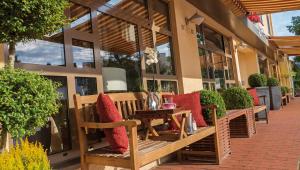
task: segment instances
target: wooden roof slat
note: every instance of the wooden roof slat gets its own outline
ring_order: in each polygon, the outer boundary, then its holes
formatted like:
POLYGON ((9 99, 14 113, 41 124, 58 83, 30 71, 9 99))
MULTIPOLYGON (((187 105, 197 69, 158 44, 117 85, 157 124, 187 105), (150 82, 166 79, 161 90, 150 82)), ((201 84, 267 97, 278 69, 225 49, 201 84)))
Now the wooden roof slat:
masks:
POLYGON ((295 10, 300 9, 300 0, 223 0, 224 4, 228 6, 236 16, 246 15, 252 12, 254 12, 258 14, 265 14, 278 12, 295 10))

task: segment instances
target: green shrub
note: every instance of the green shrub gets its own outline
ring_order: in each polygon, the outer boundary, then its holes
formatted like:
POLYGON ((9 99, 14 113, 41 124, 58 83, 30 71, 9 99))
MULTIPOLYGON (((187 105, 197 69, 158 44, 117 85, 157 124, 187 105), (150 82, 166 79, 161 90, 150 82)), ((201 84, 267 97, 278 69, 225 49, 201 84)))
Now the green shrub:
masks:
POLYGON ((44 126, 50 116, 58 112, 59 107, 58 100, 60 96, 57 92, 57 88, 59 85, 35 73, 28 72, 20 69, 5 68, 7 69, 0 69, 0 123, 2 124, 2 128, 4 132, 8 132, 15 138, 19 138, 24 136, 35 134, 36 128, 44 126))
POLYGON ((277 78, 273 77, 271 77, 267 79, 267 86, 274 87, 275 86, 279 86, 279 82, 277 78))
POLYGON ((262 87, 267 85, 267 78, 264 74, 260 74, 256 73, 257 74, 253 74, 249 76, 248 81, 249 85, 252 87, 262 87))
POLYGON ((238 109, 243 109, 248 108, 253 106, 252 98, 247 91, 247 90, 240 87, 231 87, 233 88, 226 89, 223 93, 222 95, 227 109, 229 110, 238 109))
POLYGON ((285 86, 281 86, 281 91, 282 95, 285 95, 290 92, 290 89, 289 88, 285 86))
POLYGON ((36 143, 36 144, 29 143, 26 139, 25 141, 21 141, 21 144, 17 144, 16 146, 12 148, 8 151, 6 151, 0 154, 0 170, 16 170, 14 169, 23 170, 50 170, 50 164, 46 153, 41 145, 41 144, 36 143))
MULTIPOLYGON (((201 104, 204 105, 212 105, 212 104, 216 105, 217 108, 216 113, 218 118, 219 118, 223 117, 226 113, 226 109, 224 101, 222 97, 218 92, 214 91, 205 90, 201 90, 200 92, 200 96, 201 104)), ((206 109, 204 112, 206 118, 209 118, 209 113, 206 109)))

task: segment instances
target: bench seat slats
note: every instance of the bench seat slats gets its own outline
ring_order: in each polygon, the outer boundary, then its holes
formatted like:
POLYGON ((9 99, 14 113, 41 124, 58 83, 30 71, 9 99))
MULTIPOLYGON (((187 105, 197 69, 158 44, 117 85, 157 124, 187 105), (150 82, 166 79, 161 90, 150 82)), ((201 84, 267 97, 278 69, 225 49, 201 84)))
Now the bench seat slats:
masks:
POLYGON ((265 110, 267 106, 265 105, 261 105, 259 106, 254 106, 254 113, 257 113, 265 110))

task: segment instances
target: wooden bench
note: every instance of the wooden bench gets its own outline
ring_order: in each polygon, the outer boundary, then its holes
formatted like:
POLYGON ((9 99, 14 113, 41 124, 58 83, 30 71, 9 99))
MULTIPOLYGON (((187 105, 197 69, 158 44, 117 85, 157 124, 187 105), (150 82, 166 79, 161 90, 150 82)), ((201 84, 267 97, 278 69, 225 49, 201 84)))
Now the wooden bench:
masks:
POLYGON ((255 114, 259 114, 257 113, 264 111, 265 113, 265 118, 262 120, 266 120, 267 125, 269 122, 269 112, 267 110, 266 100, 266 96, 264 95, 265 96, 260 96, 258 97, 263 99, 263 104, 259 105, 260 106, 255 106, 253 107, 253 111, 257 120, 261 120, 261 118, 257 117, 259 116, 255 114))
MULTIPOLYGON (((84 115, 87 111, 95 110, 90 108, 95 106, 98 95, 84 96, 74 95, 75 111, 75 115, 77 126, 80 147, 81 167, 82 170, 87 170, 90 164, 96 164, 106 166, 122 167, 136 170, 145 165, 170 154, 178 151, 185 147, 202 139, 213 134, 218 143, 218 136, 216 132, 217 125, 216 122, 216 108, 212 106, 210 107, 213 111, 211 116, 212 120, 212 126, 198 128, 197 132, 182 139, 168 140, 154 140, 156 139, 141 140, 138 135, 138 126, 142 123, 139 121, 126 119, 135 114, 135 110, 146 109, 146 93, 117 93, 113 94, 109 94, 110 98, 114 101, 119 111, 125 120, 120 122, 106 123, 87 122, 84 115), (117 154, 112 152, 109 148, 109 146, 88 150, 88 144, 86 133, 88 129, 97 129, 114 128, 120 126, 124 126, 128 129, 129 147, 128 151, 123 154, 117 154)), ((219 159, 218 146, 216 149, 216 158, 219 159)))

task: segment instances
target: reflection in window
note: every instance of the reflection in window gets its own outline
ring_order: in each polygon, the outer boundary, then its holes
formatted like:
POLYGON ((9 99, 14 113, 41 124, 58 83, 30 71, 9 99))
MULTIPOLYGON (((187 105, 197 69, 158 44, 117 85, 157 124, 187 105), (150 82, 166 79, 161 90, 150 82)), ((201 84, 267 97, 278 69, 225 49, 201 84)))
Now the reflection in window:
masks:
POLYGON ((72 42, 72 47, 73 59, 74 67, 79 68, 95 68, 94 49, 93 51, 94 46, 92 42, 83 41, 81 40, 73 39, 72 42))
POLYGON ((47 150, 49 154, 52 154, 61 152, 66 151, 71 149, 71 140, 70 136, 69 119, 68 100, 67 79, 66 77, 50 76, 44 76, 47 78, 55 82, 57 82, 61 84, 60 88, 58 88, 58 92, 62 94, 62 97, 60 101, 61 105, 61 106, 58 113, 51 117, 49 122, 48 125, 40 129, 36 134, 29 137, 28 139, 32 142, 39 141, 47 150))
MULTIPOLYGON (((147 29, 143 28, 141 29, 142 31, 142 41, 143 47, 155 48, 154 47, 153 38, 153 34, 152 30, 147 29)), ((145 64, 146 68, 146 73, 152 74, 156 74, 157 73, 156 64, 150 64, 152 65, 145 64)), ((146 58, 145 61, 146 63, 146 58)))
POLYGON ((82 95, 80 96, 91 95, 97 94, 97 85, 96 78, 79 77, 76 77, 75 79, 76 89, 76 93, 82 95))
POLYGON ((177 93, 177 82, 175 81, 161 81, 161 88, 162 92, 172 92, 177 93))
POLYGON ((211 29, 204 25, 203 26, 203 32, 205 36, 205 45, 210 48, 215 50, 219 50, 224 52, 223 42, 223 38, 222 35, 211 29))
POLYGON ((156 92, 160 89, 158 89, 158 84, 157 80, 147 80, 147 90, 150 92, 156 92))
POLYGON ((98 8, 98 11, 101 12, 107 12, 112 11, 118 13, 122 14, 121 15, 125 14, 130 16, 131 17, 136 17, 144 19, 148 19, 148 11, 146 5, 146 0, 106 0, 106 3, 98 8))
POLYGON ((103 60, 102 74, 103 74, 104 91, 107 92, 130 91, 141 91, 141 59, 138 47, 138 40, 137 29, 135 25, 129 23, 124 21, 102 13, 98 12, 97 20, 98 20, 100 24, 98 28, 101 52, 100 54, 103 60), (109 21, 110 25, 104 22, 100 22, 104 20, 109 21))
POLYGON ((155 25, 161 28, 161 29, 170 30, 170 24, 169 11, 169 7, 168 3, 165 2, 161 0, 154 0, 153 3, 153 9, 154 11, 153 18, 155 25))
POLYGON ((259 55, 258 57, 259 63, 259 67, 261 75, 262 74, 267 74, 268 71, 267 70, 268 66, 267 68, 267 62, 266 58, 263 57, 259 55))
POLYGON ((90 9, 86 7, 76 4, 72 2, 70 4, 70 9, 71 19, 73 20, 71 23, 71 28, 75 29, 76 30, 84 32, 88 32, 91 33, 92 31, 91 13, 90 9))
POLYGON ((33 64, 46 65, 61 66, 65 66, 64 44, 64 42, 62 30, 59 30, 61 31, 55 33, 50 36, 45 37, 43 40, 36 40, 25 43, 18 43, 16 46, 16 61, 14 62, 21 63, 26 63, 33 64))
POLYGON ((171 50, 171 46, 170 37, 167 36, 162 34, 157 33, 156 36, 156 48, 158 52, 160 74, 165 75, 175 75, 174 63, 172 54, 171 50))

